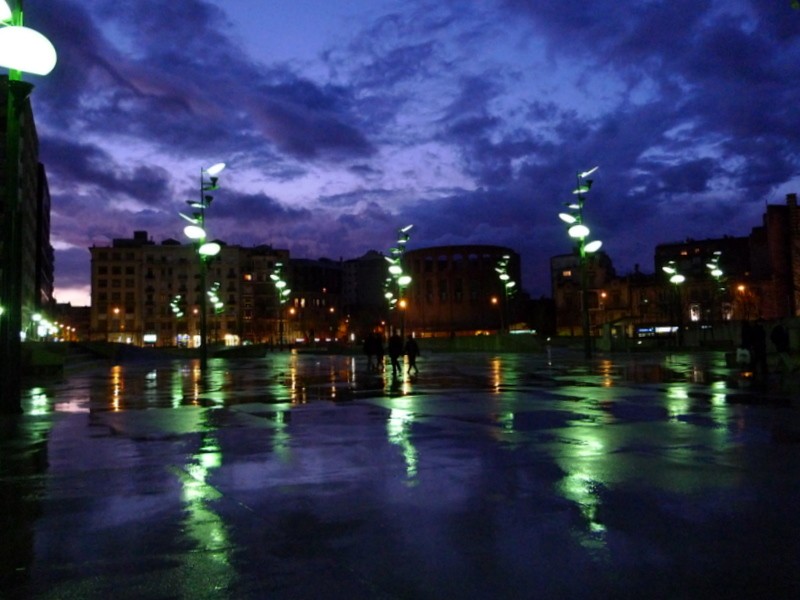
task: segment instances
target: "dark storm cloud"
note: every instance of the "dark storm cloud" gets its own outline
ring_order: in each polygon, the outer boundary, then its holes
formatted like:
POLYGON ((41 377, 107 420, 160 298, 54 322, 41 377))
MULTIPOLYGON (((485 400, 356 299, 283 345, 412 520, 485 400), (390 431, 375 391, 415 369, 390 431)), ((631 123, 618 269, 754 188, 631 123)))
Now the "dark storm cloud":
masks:
POLYGON ((65 186, 61 190, 66 193, 69 188, 96 188, 113 197, 120 195, 144 204, 163 204, 170 193, 170 177, 167 171, 157 166, 135 166, 128 168, 117 163, 113 157, 98 146, 76 142, 70 139, 42 136, 41 141, 41 159, 46 164, 49 176, 53 176, 65 186))
POLYGON ((36 15, 44 30, 53 29, 53 41, 59 48, 60 68, 41 85, 47 92, 41 101, 47 108, 47 123, 53 127, 66 127, 73 131, 137 136, 184 156, 207 155, 211 150, 228 155, 238 152, 270 154, 270 143, 289 155, 305 159, 368 155, 373 150, 346 102, 347 91, 333 86, 320 86, 278 66, 267 70, 254 64, 228 36, 221 12, 207 3, 194 0, 170 3, 147 1, 102 3, 93 16, 66 0, 53 1, 53 11, 36 15))
POLYGON ((212 204, 208 212, 208 218, 237 220, 261 223, 267 223, 272 226, 309 218, 311 212, 304 208, 295 209, 285 205, 273 198, 264 194, 245 194, 228 191, 219 194, 219 199, 212 204))
MULTIPOLYGON (((236 41, 219 7, 197 0, 167 3, 144 0, 31 2, 26 16, 58 46, 60 63, 53 75, 38 81, 34 99, 59 222, 94 236, 128 237, 134 227, 180 238, 170 187, 181 189, 160 168, 130 162, 104 144, 106 138, 156 148, 184 161, 223 155, 243 168, 257 168, 268 182, 320 179, 319 190, 309 192, 307 209, 287 205, 278 197, 236 190, 236 177, 228 179, 209 213, 214 235, 234 243, 277 243, 303 256, 355 256, 371 248, 386 250, 399 224, 416 223, 413 244, 498 243, 522 252, 527 284, 549 292, 548 256, 570 252, 570 243, 556 215, 571 196, 577 171, 599 164, 586 215, 620 271, 651 263, 655 243, 746 232, 759 221, 763 204, 796 179, 800 170, 800 91, 800 13, 774 0, 599 0, 591 4, 546 0, 495 0, 488 2, 411 0, 348 33, 340 45, 323 50, 321 68, 302 73, 283 63, 257 64, 236 41), (443 170, 460 171, 456 180, 424 180, 420 163, 456 156, 443 170), (418 164, 409 156, 419 148, 418 164)), ((72 230, 59 237, 79 244, 80 237, 72 230)))

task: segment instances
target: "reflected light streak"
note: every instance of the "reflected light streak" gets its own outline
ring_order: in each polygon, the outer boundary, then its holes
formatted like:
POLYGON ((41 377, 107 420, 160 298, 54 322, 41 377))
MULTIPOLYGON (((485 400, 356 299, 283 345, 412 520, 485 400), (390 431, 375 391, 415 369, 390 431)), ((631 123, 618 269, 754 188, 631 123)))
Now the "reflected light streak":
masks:
POLYGON ((288 462, 291 454, 291 448, 290 444, 291 440, 291 436, 288 431, 288 419, 289 413, 285 411, 278 411, 275 416, 276 429, 272 441, 272 449, 276 456, 284 462, 288 462))
POLYGON ((667 392, 667 411, 671 418, 675 418, 686 413, 688 411, 690 404, 688 389, 687 385, 683 383, 678 383, 669 385, 667 392))
POLYGON ((587 524, 587 535, 582 537, 581 544, 588 549, 607 552, 606 539, 606 527, 599 518, 601 503, 600 493, 603 483, 603 478, 600 470, 609 459, 608 451, 603 440, 599 437, 604 430, 595 426, 576 425, 566 430, 567 437, 571 440, 566 453, 558 459, 559 466, 568 474, 557 485, 557 491, 566 499, 576 504, 587 524))
POLYGON ((171 388, 171 400, 172 408, 179 408, 183 400, 183 374, 182 370, 176 369, 172 371, 171 388))
POLYGON ((503 382, 502 371, 502 360, 498 357, 494 357, 490 362, 490 368, 492 376, 492 382, 493 388, 495 393, 499 393, 503 382))
POLYGON ((51 412, 48 407, 48 399, 44 390, 40 387, 35 387, 30 392, 30 408, 27 412, 33 416, 37 416, 47 414, 51 412))
POLYGON ((406 465, 406 475, 410 483, 416 483, 416 477, 418 473, 418 452, 414 447, 410 440, 410 430, 414 420, 414 412, 404 409, 392 409, 387 422, 387 434, 390 442, 397 445, 401 448, 406 465))
POLYGON ((613 370, 613 362, 607 359, 602 361, 599 366, 601 378, 601 385, 604 387, 614 387, 613 370))
POLYGON ((124 380, 122 376, 122 368, 119 364, 112 367, 111 374, 111 403, 113 411, 117 411, 121 410, 121 398, 124 391, 124 380))
POLYGON ((178 471, 183 486, 182 498, 186 505, 185 530, 199 551, 188 553, 191 568, 202 573, 203 585, 210 585, 217 590, 227 589, 234 579, 235 574, 231 564, 230 550, 231 544, 226 526, 222 518, 208 506, 209 502, 217 500, 222 496, 215 488, 207 483, 212 470, 219 467, 222 463, 221 449, 213 435, 207 434, 203 439, 199 453, 192 457, 192 462, 186 465, 185 472, 178 471))

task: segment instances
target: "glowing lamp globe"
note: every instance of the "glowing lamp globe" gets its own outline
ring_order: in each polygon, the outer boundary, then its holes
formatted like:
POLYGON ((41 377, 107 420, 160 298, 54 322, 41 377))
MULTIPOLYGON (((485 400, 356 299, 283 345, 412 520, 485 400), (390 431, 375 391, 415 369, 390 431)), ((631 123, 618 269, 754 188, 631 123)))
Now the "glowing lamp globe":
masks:
POLYGON ((575 223, 577 219, 572 215, 568 213, 559 213, 559 218, 566 223, 571 224, 575 223))
POLYGON ((205 170, 205 171, 210 177, 214 177, 218 175, 221 171, 225 169, 227 163, 221 162, 213 165, 205 170))
POLYGON ((406 286, 410 284, 412 279, 409 275, 403 275, 398 278, 398 284, 401 286, 406 286))
POLYGON ((573 238, 583 239, 589 235, 590 231, 588 227, 582 224, 576 224, 569 228, 568 235, 573 238))
POLYGON ((594 241, 588 243, 585 247, 585 251, 589 253, 593 253, 599 250, 602 245, 602 241, 598 240, 594 240, 594 241))
POLYGON ((30 73, 37 75, 48 75, 56 65, 57 59, 56 50, 50 41, 42 34, 32 29, 22 26, 9 26, 0 28, 0 66, 13 70, 30 73))
POLYGON ((198 252, 201 256, 216 256, 221 251, 221 247, 219 243, 215 242, 208 242, 203 244, 199 247, 198 252))
POLYGON ((184 228, 184 233, 189 239, 196 240, 201 240, 205 238, 206 234, 203 228, 197 225, 189 225, 184 228))

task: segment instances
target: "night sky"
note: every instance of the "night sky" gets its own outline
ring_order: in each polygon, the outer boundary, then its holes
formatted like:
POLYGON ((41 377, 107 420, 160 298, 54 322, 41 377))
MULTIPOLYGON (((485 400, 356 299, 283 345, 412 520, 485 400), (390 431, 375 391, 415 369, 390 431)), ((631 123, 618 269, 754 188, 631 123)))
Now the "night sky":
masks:
POLYGON ((783 203, 785 193, 799 191, 800 83, 800 14, 788 0, 598 0, 589 3, 560 0, 83 0, 25 0, 26 24, 51 38, 60 56, 56 69, 47 77, 25 76, 36 85, 33 96, 42 160, 47 168, 52 197, 52 242, 56 249, 57 301, 89 304, 90 247, 146 229, 155 240, 184 239, 178 212, 199 195, 199 170, 221 160, 229 163, 207 217, 211 236, 241 245, 272 244, 300 258, 354 258, 371 249, 387 251, 401 225, 416 224, 409 248, 443 244, 486 243, 510 246, 522 255, 524 286, 533 296, 549 295, 549 258, 572 249, 558 214, 571 198, 577 172, 598 165, 585 216, 621 274, 640 267, 652 273, 654 245, 686 239, 748 234, 759 223, 766 203, 783 203))

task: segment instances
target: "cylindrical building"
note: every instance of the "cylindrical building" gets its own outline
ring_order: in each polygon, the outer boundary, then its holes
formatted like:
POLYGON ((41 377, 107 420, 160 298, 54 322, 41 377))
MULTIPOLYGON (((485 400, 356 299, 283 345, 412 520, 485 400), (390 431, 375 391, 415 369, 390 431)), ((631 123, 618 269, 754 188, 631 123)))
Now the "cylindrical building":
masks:
POLYGON ((512 321, 511 300, 515 287, 506 288, 499 272, 504 270, 508 276, 505 282, 512 281, 519 285, 520 277, 520 262, 518 253, 506 247, 490 245, 456 245, 407 250, 403 258, 404 269, 412 276, 412 281, 405 293, 405 327, 407 333, 423 336, 473 335, 485 332, 495 332, 509 327, 512 321))

